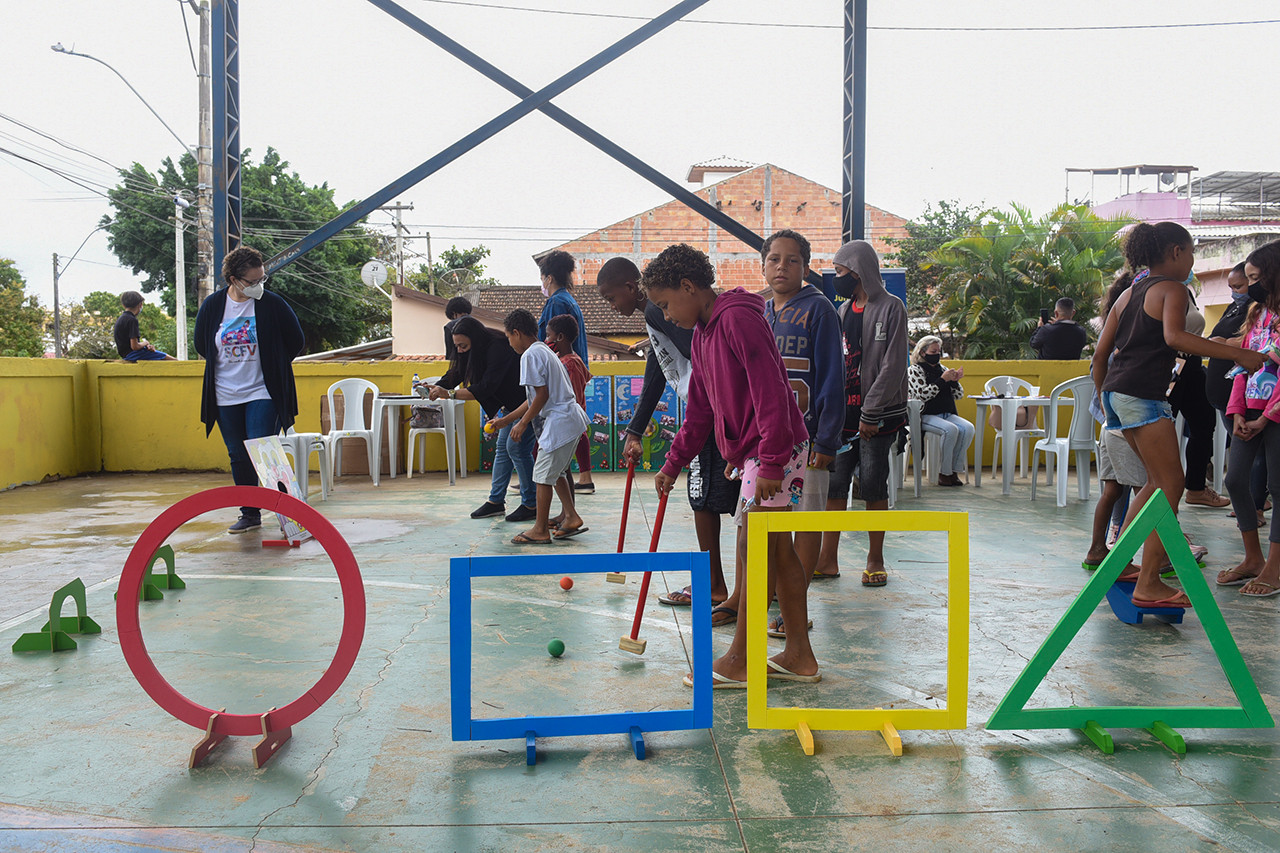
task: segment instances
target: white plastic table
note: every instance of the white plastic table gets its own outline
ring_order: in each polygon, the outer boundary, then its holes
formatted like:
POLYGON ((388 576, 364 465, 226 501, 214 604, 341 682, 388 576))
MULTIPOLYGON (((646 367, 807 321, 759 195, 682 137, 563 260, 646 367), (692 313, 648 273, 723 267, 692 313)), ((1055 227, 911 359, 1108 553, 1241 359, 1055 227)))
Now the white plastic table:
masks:
MULTIPOLYGON (((393 410, 398 407, 427 407, 440 409, 443 413, 444 429, 455 439, 452 443, 456 449, 458 457, 457 467, 461 477, 466 478, 467 445, 465 431, 464 400, 443 399, 431 400, 415 395, 386 394, 377 396, 375 403, 376 411, 372 414, 376 430, 388 429, 389 477, 395 479, 397 466, 399 431, 399 414, 393 410)), ((377 447, 381 447, 380 437, 376 437, 377 447)), ((411 459, 406 463, 412 465, 411 459)))
POLYGON ((977 407, 977 417, 975 447, 975 488, 981 487, 983 447, 988 418, 983 415, 984 408, 1000 407, 1002 411, 1002 455, 1003 495, 1011 494, 1012 472, 1016 457, 1016 444, 1014 437, 1016 426, 1016 411, 1019 406, 1034 407, 1046 407, 1051 400, 1046 396, 1017 396, 995 397, 984 395, 970 395, 977 407))

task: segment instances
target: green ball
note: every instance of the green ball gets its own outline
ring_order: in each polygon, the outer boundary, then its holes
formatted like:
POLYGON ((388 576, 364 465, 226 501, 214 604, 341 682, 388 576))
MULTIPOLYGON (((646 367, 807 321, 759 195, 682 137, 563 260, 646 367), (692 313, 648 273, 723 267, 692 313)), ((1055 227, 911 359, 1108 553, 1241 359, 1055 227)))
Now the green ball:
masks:
POLYGON ((547 649, 549 654, 554 657, 560 657, 565 652, 565 645, 563 641, 559 639, 554 639, 548 644, 547 649))

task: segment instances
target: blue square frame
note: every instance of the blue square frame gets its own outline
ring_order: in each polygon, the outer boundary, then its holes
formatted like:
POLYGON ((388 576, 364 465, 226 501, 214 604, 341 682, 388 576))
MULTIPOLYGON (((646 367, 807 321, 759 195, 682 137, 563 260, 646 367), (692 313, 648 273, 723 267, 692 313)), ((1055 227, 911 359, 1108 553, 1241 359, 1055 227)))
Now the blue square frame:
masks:
POLYGON ((705 552, 664 552, 656 553, 559 554, 452 558, 450 562, 450 642, 451 732, 453 741, 483 740, 513 738, 573 736, 620 733, 629 735, 634 726, 642 732, 709 729, 713 726, 711 669, 712 659, 709 555, 705 552), (575 715, 531 716, 478 720, 472 717, 472 578, 548 574, 562 575, 642 572, 646 571, 690 571, 692 580, 693 672, 693 700, 691 709, 575 715))

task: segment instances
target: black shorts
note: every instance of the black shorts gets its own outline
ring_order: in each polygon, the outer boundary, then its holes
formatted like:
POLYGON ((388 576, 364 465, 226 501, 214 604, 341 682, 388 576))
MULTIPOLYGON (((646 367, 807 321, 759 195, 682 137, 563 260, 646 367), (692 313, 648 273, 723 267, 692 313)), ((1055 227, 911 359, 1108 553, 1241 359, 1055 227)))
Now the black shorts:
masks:
POLYGON ((718 450, 713 432, 698 455, 690 461, 688 477, 686 483, 690 506, 695 512, 706 511, 722 514, 732 514, 736 508, 741 485, 724 477, 726 463, 718 450))

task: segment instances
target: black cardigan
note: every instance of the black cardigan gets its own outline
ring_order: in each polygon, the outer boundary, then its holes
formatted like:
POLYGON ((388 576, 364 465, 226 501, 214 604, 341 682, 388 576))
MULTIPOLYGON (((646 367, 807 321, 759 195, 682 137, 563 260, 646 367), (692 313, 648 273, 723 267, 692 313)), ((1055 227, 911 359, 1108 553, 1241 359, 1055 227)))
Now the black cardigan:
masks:
MULTIPOLYGON (((254 306, 261 364, 266 388, 276 409, 282 428, 287 429, 294 424, 298 408, 292 361, 304 349, 305 339, 296 314, 280 296, 266 290, 254 306)), ((227 290, 225 286, 206 299, 199 309, 196 319, 194 345, 196 350, 205 360, 201 413, 201 420, 206 426, 206 437, 210 434, 217 419, 218 410, 214 372, 216 367, 217 333, 225 308, 227 290)))
MULTIPOLYGON (((504 335, 495 334, 488 346, 487 362, 480 377, 469 385, 468 389, 487 414, 493 416, 503 407, 509 412, 519 408, 527 399, 525 389, 520 383, 520 357, 512 348, 504 335)), ((442 388, 453 389, 463 382, 462 371, 452 366, 436 383, 442 388)))

